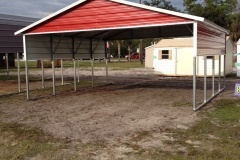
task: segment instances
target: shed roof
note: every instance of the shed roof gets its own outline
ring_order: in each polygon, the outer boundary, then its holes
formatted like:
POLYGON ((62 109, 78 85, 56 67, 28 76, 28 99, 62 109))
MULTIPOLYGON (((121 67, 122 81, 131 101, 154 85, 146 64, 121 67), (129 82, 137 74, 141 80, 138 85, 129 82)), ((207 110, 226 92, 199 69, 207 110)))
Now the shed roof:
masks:
POLYGON ((172 39, 163 39, 158 42, 154 47, 156 48, 171 47, 185 48, 186 47, 193 47, 193 38, 176 38, 172 39))
MULTIPOLYGON (((163 39, 159 41, 159 42, 154 45, 149 46, 144 49, 147 49, 152 47, 157 48, 170 47, 185 48, 189 47, 193 47, 193 38, 191 37, 187 38, 179 38, 163 39)), ((226 41, 230 41, 233 44, 229 36, 227 36, 226 39, 226 41)))

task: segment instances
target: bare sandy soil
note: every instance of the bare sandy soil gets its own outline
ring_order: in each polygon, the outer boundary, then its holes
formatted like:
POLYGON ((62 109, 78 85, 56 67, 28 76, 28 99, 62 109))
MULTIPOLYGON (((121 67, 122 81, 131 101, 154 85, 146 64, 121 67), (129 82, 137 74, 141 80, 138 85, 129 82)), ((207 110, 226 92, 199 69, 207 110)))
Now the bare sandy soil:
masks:
MULTIPOLYGON (((39 128, 57 138, 64 139, 68 139, 74 142, 78 142, 87 143, 101 140, 106 144, 106 148, 96 152, 91 158, 98 159, 119 159, 117 158, 129 159, 125 153, 134 151, 134 148, 127 146, 126 143, 134 143, 129 141, 143 131, 149 132, 150 136, 148 136, 144 139, 135 143, 143 148, 154 147, 158 147, 168 151, 175 150, 169 146, 163 145, 162 140, 171 140, 171 134, 167 133, 167 129, 172 129, 179 128, 186 129, 199 119, 198 112, 193 112, 192 107, 192 77, 183 77, 179 78, 173 77, 160 77, 154 76, 152 69, 133 69, 125 71, 123 70, 118 71, 114 70, 109 71, 109 84, 105 86, 100 86, 93 88, 80 88, 77 92, 71 91, 62 92, 54 96, 47 96, 43 98, 38 98, 27 102, 24 97, 18 98, 13 101, 0 101, 0 120, 6 122, 15 122, 39 128)), ((227 79, 225 91, 203 109, 204 110, 211 108, 214 101, 223 98, 233 98, 234 88, 234 84, 240 79, 227 79)), ((2 92, 4 87, 6 91, 17 90, 17 82, 0 82, 2 92), (14 89, 13 85, 16 85, 14 89)), ((200 104, 203 100, 203 79, 198 79, 197 104, 200 104)), ((95 81, 105 82, 105 71, 99 69, 94 72, 96 76, 95 81)), ((91 71, 80 71, 80 80, 91 80, 91 71)), ((41 88, 41 81, 35 82, 30 82, 30 89, 41 88)), ((72 75, 72 69, 66 69, 64 72, 65 79, 71 79, 72 75)), ((211 97, 211 79, 208 79, 208 97, 211 97)), ((51 70, 46 70, 46 79, 50 78, 51 70)), ((60 78, 60 70, 56 69, 56 77, 60 78)), ((40 75, 39 71, 32 71, 30 74, 40 75)), ((51 81, 47 81, 47 86, 51 86, 51 81)), ((22 84, 23 91, 25 86, 22 84)))

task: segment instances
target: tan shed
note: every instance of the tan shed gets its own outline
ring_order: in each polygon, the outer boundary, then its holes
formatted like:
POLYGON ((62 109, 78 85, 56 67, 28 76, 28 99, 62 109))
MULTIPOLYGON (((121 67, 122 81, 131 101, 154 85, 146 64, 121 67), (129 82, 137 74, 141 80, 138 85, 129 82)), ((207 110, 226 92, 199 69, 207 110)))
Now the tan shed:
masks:
MULTIPOLYGON (((155 75, 174 76, 193 76, 193 57, 192 59, 193 53, 193 38, 177 38, 173 39, 162 39, 156 44, 146 48, 146 55, 145 68, 154 68, 155 75)), ((233 45, 230 39, 228 37, 226 40, 226 74, 230 74, 232 71, 232 65, 233 45)), ((213 57, 215 60, 215 75, 218 76, 219 68, 219 55, 208 55, 207 58, 207 76, 212 76, 212 67, 213 57)), ((204 56, 197 56, 197 76, 204 76, 204 56)), ((224 68, 224 65, 221 65, 221 75, 223 75, 224 68)), ((220 54, 221 58, 222 64, 224 64, 224 56, 220 54)))

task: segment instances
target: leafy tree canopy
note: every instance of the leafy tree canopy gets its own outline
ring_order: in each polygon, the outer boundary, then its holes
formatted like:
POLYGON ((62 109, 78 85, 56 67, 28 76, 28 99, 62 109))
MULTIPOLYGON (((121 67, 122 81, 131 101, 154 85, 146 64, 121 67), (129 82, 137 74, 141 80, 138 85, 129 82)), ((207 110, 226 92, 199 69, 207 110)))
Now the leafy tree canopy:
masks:
POLYGON ((180 10, 175 7, 174 8, 171 4, 171 1, 165 0, 145 0, 143 3, 146 5, 155 7, 169 10, 181 12, 180 10))
POLYGON ((183 4, 186 8, 185 11, 190 14, 203 17, 223 27, 227 27, 227 23, 228 23, 231 16, 236 10, 237 4, 237 0, 183 0, 183 4))

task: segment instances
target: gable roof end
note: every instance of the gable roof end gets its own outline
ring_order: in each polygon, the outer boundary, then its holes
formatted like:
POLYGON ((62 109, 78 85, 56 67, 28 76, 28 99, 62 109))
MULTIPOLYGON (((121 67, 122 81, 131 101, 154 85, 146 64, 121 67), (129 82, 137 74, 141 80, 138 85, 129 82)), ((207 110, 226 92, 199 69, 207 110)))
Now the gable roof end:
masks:
MULTIPOLYGON (((141 4, 136 3, 123 0, 108 0, 108 1, 126 5, 139 8, 144 9, 151 11, 167 14, 174 16, 180 17, 181 18, 185 18, 190 20, 195 21, 201 22, 212 26, 212 27, 222 31, 223 32, 228 33, 228 31, 217 25, 208 21, 202 17, 195 16, 183 13, 177 12, 159 8, 148 6, 141 4)), ((86 0, 79 0, 70 5, 44 18, 16 32, 15 31, 15 35, 21 34, 30 29, 56 16, 72 8, 81 4, 82 3, 88 1, 86 0)))

